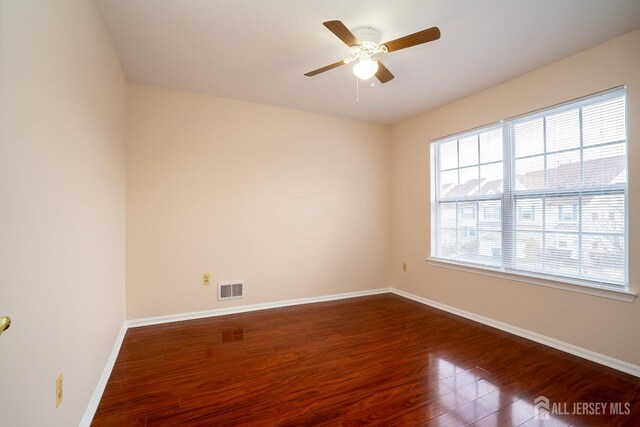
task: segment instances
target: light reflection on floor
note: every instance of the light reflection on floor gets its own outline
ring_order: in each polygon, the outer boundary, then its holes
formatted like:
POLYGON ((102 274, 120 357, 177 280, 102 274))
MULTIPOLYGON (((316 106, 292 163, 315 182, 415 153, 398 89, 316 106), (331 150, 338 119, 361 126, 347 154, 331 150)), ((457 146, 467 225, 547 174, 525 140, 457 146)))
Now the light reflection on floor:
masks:
POLYGON ((427 396, 426 403, 422 407, 424 418, 429 420, 428 425, 459 425, 490 426, 501 427, 507 425, 546 426, 565 426, 569 424, 556 416, 542 410, 536 410, 533 400, 501 392, 500 388, 487 379, 491 377, 491 372, 478 366, 469 367, 459 366, 440 357, 429 354, 429 365, 434 367, 425 379, 425 392, 435 391, 435 396, 427 396))

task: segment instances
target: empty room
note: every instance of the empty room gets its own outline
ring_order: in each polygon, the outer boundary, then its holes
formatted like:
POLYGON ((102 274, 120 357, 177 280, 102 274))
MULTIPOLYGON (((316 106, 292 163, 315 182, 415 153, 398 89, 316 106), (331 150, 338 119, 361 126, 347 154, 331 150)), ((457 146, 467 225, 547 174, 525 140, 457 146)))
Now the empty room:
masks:
POLYGON ((135 426, 640 426, 640 51, 640 2, 636 0, 363 0, 307 2, 288 0, 0 0, 0 427, 135 426))

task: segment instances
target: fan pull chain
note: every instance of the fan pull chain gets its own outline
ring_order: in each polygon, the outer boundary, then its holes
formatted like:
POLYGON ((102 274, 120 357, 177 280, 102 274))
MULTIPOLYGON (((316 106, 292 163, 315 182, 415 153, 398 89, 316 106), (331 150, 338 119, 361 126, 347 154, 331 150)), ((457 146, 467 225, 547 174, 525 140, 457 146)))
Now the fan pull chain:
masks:
POLYGON ((359 78, 356 78, 356 101, 359 102, 359 78))

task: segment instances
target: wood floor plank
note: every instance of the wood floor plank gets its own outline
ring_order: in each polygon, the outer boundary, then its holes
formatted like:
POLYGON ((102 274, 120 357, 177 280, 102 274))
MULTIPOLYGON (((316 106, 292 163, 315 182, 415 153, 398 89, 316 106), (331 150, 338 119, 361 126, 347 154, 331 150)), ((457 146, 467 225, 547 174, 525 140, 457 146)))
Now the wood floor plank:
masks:
POLYGON ((130 329, 126 335, 121 350, 93 421, 93 426, 330 425, 474 425, 478 426, 539 425, 534 418, 534 399, 542 394, 554 402, 627 402, 632 410, 630 414, 575 415, 565 414, 554 415, 549 425, 629 425, 640 417, 640 380, 533 342, 390 294, 371 296, 130 329))

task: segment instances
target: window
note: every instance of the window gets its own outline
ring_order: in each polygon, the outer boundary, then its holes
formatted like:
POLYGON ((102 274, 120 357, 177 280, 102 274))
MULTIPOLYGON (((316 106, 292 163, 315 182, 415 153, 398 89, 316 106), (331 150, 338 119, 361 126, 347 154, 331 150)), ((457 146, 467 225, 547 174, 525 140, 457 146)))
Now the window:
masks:
POLYGON ((463 260, 471 262, 479 260, 488 265, 499 265, 501 248, 502 196, 503 167, 502 162, 502 128, 498 126, 475 134, 467 135, 461 138, 444 141, 437 145, 439 170, 438 191, 440 202, 438 206, 438 230, 441 237, 439 249, 439 254, 442 258, 463 260), (483 216, 477 216, 475 212, 483 212, 483 216))
POLYGON ((535 219, 535 208, 532 206, 519 206, 518 209, 518 219, 522 220, 523 221, 534 221, 535 219))
POLYGON ((615 89, 451 137, 432 142, 432 258, 462 264, 521 274, 595 286, 627 289, 627 157, 626 146, 625 89, 615 89))
POLYGON ((463 207, 462 210, 462 219, 469 220, 475 220, 475 208, 473 207, 463 207))
POLYGON ((578 205, 574 204, 572 205, 562 205, 558 206, 559 211, 558 216, 560 221, 565 222, 573 222, 577 221, 577 217, 578 205))
POLYGON ((485 206, 483 209, 483 217, 484 221, 500 221, 502 216, 502 214, 499 206, 485 206))

